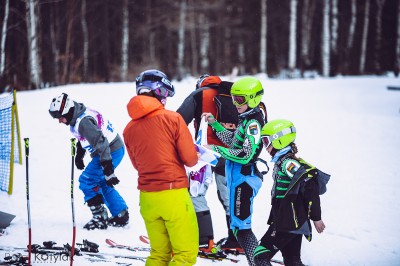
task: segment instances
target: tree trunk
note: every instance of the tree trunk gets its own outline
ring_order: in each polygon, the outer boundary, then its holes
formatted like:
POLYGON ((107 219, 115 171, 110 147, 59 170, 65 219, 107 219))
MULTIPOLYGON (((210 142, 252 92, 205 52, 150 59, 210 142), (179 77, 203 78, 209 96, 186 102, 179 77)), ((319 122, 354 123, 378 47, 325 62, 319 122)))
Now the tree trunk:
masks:
POLYGON ((297 0, 291 0, 290 11, 290 20, 289 41, 289 57, 288 55, 289 61, 288 66, 290 70, 294 70, 296 67, 296 49, 297 51, 296 43, 297 27, 296 29, 297 21, 297 0))
POLYGON ((261 27, 260 48, 260 72, 263 73, 267 74, 267 0, 261 0, 261 27))
POLYGON ((58 45, 58 33, 57 29, 59 25, 59 20, 57 19, 58 17, 56 13, 56 8, 53 8, 50 15, 51 19, 50 20, 54 23, 51 23, 50 32, 51 43, 51 47, 53 59, 53 81, 57 86, 60 82, 59 61, 60 57, 60 53, 58 45))
POLYGON ((381 66, 380 62, 381 46, 382 26, 382 19, 381 21, 382 16, 383 6, 385 2, 385 0, 376 0, 377 7, 376 16, 376 24, 375 39, 374 60, 374 67, 375 73, 380 74, 381 74, 381 66))
POLYGON ((82 0, 81 11, 81 23, 83 39, 83 81, 87 82, 88 78, 88 71, 89 57, 88 52, 89 54, 89 42, 88 29, 86 19, 86 0, 82 0))
POLYGON ((178 80, 181 80, 184 76, 185 75, 184 70, 184 61, 185 41, 185 27, 186 13, 187 5, 186 0, 181 0, 180 4, 179 21, 178 42, 178 50, 177 55, 178 53, 177 66, 178 80))
POLYGON ((128 0, 124 0, 123 5, 123 26, 122 26, 121 55, 120 77, 121 81, 125 81, 128 79, 129 59, 129 11, 128 0))
POLYGON ((200 30, 200 57, 201 73, 205 73, 209 71, 209 62, 208 53, 210 41, 209 23, 208 20, 204 14, 205 13, 201 13, 199 18, 200 30))
POLYGON ((69 0, 68 2, 67 19, 67 27, 66 40, 64 58, 61 80, 62 83, 65 84, 69 83, 70 62, 71 60, 72 55, 71 51, 72 43, 72 37, 73 39, 72 33, 74 18, 74 4, 75 0, 69 0))
MULTIPOLYGON (((195 28, 196 22, 196 12, 191 12, 189 18, 191 26, 190 29, 190 34, 191 54, 191 72, 192 74, 197 76, 199 74, 198 71, 198 52, 197 48, 196 27, 195 28)), ((189 0, 189 5, 192 6, 194 5, 194 0, 189 0)))
POLYGON ((38 25, 37 22, 39 18, 37 7, 37 4, 35 0, 29 0, 27 3, 27 10, 26 14, 27 20, 27 28, 29 48, 30 77, 31 81, 31 85, 35 88, 40 88, 42 81, 41 73, 40 56, 39 58, 40 51, 39 44, 38 46, 39 37, 37 29, 38 25))
POLYGON ((303 5, 302 17, 301 18, 302 22, 301 37, 302 37, 301 42, 301 66, 302 72, 304 75, 304 70, 310 66, 312 61, 312 57, 310 53, 311 47, 311 39, 313 20, 315 12, 316 5, 316 1, 310 0, 304 0, 303 5))
POLYGON ((356 25, 357 17, 357 9, 356 0, 351 0, 350 6, 351 12, 351 18, 347 40, 345 51, 344 66, 344 74, 349 74, 350 57, 351 51, 353 47, 354 37, 356 25))
POLYGON ((328 77, 330 73, 330 39, 329 18, 329 12, 330 14, 329 7, 329 0, 324 0, 323 5, 323 26, 322 30, 323 30, 321 41, 322 40, 321 46, 322 45, 321 53, 322 59, 322 74, 324 77, 328 77))
POLYGON ((3 23, 2 29, 1 40, 1 45, 0 49, 1 53, 0 60, 0 77, 2 77, 4 73, 5 67, 5 46, 7 35, 7 27, 9 11, 9 0, 6 0, 5 7, 3 23))
POLYGON ((397 7, 397 37, 396 54, 395 65, 394 69, 395 71, 396 77, 398 77, 400 72, 400 0, 398 0, 397 7))
POLYGON ((365 69, 366 55, 367 42, 368 38, 369 18, 370 0, 366 0, 364 12, 363 32, 362 36, 361 49, 360 59, 359 70, 359 74, 364 74, 365 69))
POLYGON ((338 48, 337 50, 338 36, 338 0, 330 0, 332 1, 331 4, 332 9, 331 10, 331 35, 330 33, 331 41, 331 51, 333 54, 337 54, 338 48))

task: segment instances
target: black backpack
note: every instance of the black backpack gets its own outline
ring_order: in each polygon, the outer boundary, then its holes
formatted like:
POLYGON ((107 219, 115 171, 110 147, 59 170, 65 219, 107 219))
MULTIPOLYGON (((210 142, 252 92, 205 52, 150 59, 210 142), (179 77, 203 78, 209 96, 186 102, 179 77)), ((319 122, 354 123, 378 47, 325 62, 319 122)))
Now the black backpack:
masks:
MULTIPOLYGON (((213 88, 217 90, 217 95, 213 98, 216 108, 217 112, 215 117, 217 121, 227 129, 233 131, 236 129, 238 122, 238 114, 237 109, 233 103, 230 91, 233 83, 228 81, 223 81, 219 84, 213 84, 209 86, 199 89, 202 90, 209 88, 213 88)), ((258 107, 264 112, 265 124, 267 121, 267 112, 265 104, 262 101, 258 107)))

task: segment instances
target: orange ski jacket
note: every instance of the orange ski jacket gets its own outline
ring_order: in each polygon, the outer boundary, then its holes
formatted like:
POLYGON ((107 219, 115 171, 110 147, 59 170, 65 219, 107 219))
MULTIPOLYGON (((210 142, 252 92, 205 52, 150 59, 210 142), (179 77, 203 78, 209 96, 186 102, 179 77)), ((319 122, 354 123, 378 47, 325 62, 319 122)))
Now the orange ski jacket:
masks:
POLYGON ((129 156, 134 167, 138 172, 138 190, 150 192, 181 188, 188 188, 188 179, 184 165, 191 167, 197 163, 198 159, 194 143, 190 132, 182 117, 178 113, 164 109, 164 106, 154 97, 141 95, 133 97, 127 105, 128 113, 132 119, 127 125, 123 133, 124 140, 129 156))

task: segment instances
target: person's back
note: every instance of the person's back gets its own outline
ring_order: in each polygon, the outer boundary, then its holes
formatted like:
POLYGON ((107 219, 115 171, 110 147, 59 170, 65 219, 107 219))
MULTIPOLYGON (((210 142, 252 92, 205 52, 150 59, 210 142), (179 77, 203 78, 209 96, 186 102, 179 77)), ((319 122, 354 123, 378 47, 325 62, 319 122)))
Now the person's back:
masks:
POLYGON ((136 91, 138 96, 134 96, 128 104, 128 112, 132 119, 126 127, 123 134, 128 153, 133 165, 137 170, 139 175, 138 188, 140 192, 140 211, 145 223, 151 246, 151 252, 145 265, 195 265, 198 251, 198 227, 195 212, 188 191, 188 180, 184 165, 191 166, 197 164, 198 158, 191 135, 182 117, 178 114, 164 109, 166 98, 174 95, 174 88, 165 74, 157 70, 149 70, 141 73, 136 80, 136 91))
POLYGON ((188 180, 185 169, 182 162, 188 166, 196 165, 197 157, 192 141, 186 141, 192 138, 189 131, 181 130, 187 126, 177 112, 165 110, 157 99, 152 97, 139 95, 131 99, 128 105, 128 111, 132 119, 124 130, 124 137, 128 152, 131 157, 135 167, 138 171, 139 176, 138 185, 138 189, 142 191, 158 191, 177 188, 188 188, 188 180), (180 136, 180 134, 190 134, 186 136, 180 136), (132 155, 133 150, 136 156, 132 155))
MULTIPOLYGON (((197 137, 203 113, 208 112, 218 117, 225 127, 229 129, 236 128, 238 115, 235 107, 232 103, 230 93, 230 89, 233 83, 228 81, 223 81, 217 76, 211 76, 205 73, 197 80, 196 89, 184 101, 176 111, 182 115, 187 125, 193 121, 195 130, 195 140, 197 137)), ((217 164, 213 169, 218 196, 218 198, 224 208, 226 215, 228 233, 228 237, 223 238, 217 242, 221 249, 227 251, 229 250, 243 252, 243 250, 240 246, 229 227, 230 216, 229 215, 229 199, 226 185, 225 168, 225 159, 220 157, 217 164)), ((199 228, 199 237, 200 251, 208 253, 214 248, 214 234, 210 210, 207 203, 205 196, 207 189, 204 192, 194 196, 192 194, 192 201, 195 207, 199 228)), ((207 127, 207 143, 216 145, 226 147, 218 138, 213 131, 211 127, 207 127)))

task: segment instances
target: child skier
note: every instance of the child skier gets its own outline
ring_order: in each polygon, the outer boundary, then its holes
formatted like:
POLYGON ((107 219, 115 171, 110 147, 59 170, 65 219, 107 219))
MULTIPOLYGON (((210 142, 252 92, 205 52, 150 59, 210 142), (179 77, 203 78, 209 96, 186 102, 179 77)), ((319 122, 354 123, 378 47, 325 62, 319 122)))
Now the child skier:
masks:
POLYGON ((310 165, 300 158, 296 157, 297 148, 294 142, 296 137, 296 130, 292 122, 282 119, 269 121, 261 130, 263 145, 272 157, 272 162, 275 163, 272 175, 274 182, 271 195, 271 209, 270 216, 268 220, 269 228, 261 240, 259 245, 254 252, 254 260, 257 266, 271 265, 270 260, 280 249, 283 257, 285 266, 303 266, 300 256, 302 237, 304 234, 310 242, 311 240, 311 228, 310 219, 312 220, 318 233, 322 233, 326 227, 321 219, 320 192, 325 192, 319 189, 319 176, 329 178, 329 176, 310 165))
POLYGON ((254 197, 256 196, 262 184, 262 175, 258 170, 255 163, 262 149, 261 134, 261 129, 265 122, 265 115, 259 107, 263 93, 262 83, 257 79, 252 77, 244 77, 235 82, 231 89, 232 100, 238 110, 239 116, 238 124, 236 130, 233 132, 225 128, 217 121, 211 113, 204 113, 203 115, 215 132, 217 136, 228 148, 214 145, 210 145, 211 149, 221 154, 226 160, 225 172, 226 176, 230 202, 229 206, 230 214, 230 227, 233 231, 239 243, 245 252, 249 265, 254 265, 253 258, 253 252, 258 244, 257 240, 251 228, 251 223, 254 197))
POLYGON ((84 194, 84 200, 88 205, 93 215, 92 219, 83 227, 88 230, 96 229, 106 229, 108 225, 115 226, 125 226, 129 220, 128 208, 124 200, 113 186, 120 182, 114 173, 114 169, 119 165, 125 153, 124 144, 120 136, 113 128, 111 123, 98 112, 87 107, 82 103, 78 103, 70 99, 67 94, 63 93, 61 95, 53 99, 50 105, 49 112, 52 117, 62 123, 70 126, 71 133, 78 139, 77 150, 77 154, 75 158, 75 163, 78 169, 84 170, 79 178, 80 188, 84 194), (85 167, 83 160, 86 150, 90 152, 92 159, 90 163, 85 167), (107 210, 103 207, 105 203, 112 215, 109 219, 107 210))

